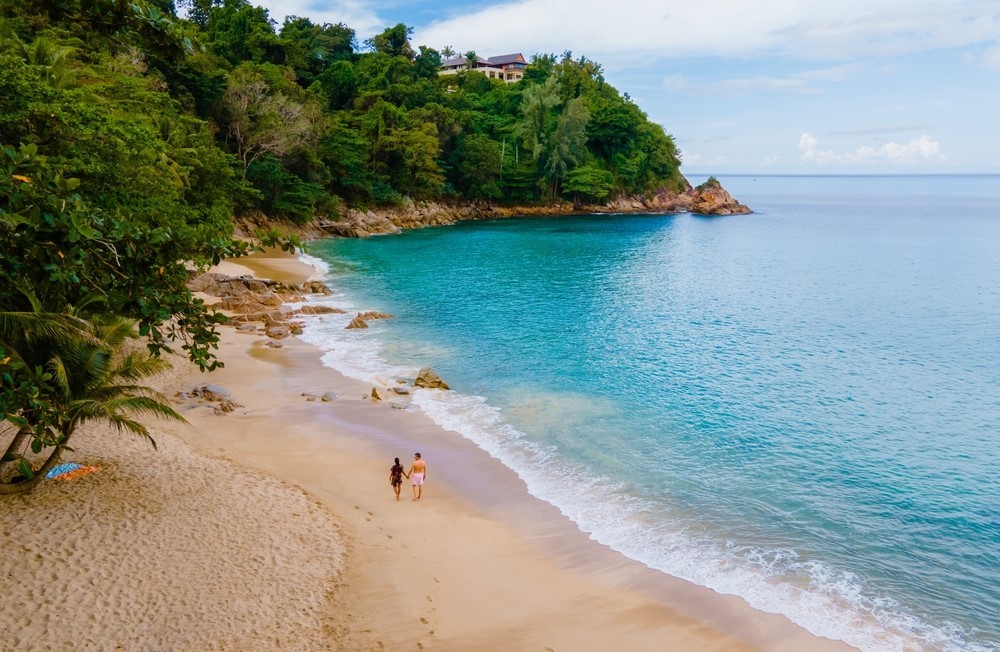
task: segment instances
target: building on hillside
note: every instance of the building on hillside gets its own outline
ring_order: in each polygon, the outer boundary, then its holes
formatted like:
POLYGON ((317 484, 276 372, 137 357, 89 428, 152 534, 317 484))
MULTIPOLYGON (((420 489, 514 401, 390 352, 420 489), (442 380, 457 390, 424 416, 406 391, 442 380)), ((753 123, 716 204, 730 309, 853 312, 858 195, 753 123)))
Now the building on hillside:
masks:
MULTIPOLYGON (((516 82, 523 78, 524 70, 528 64, 521 53, 514 53, 486 58, 476 57, 471 69, 482 73, 490 78, 500 79, 508 83, 516 82)), ((440 75, 453 75, 470 68, 470 61, 465 57, 455 57, 444 61, 439 72, 440 75)))

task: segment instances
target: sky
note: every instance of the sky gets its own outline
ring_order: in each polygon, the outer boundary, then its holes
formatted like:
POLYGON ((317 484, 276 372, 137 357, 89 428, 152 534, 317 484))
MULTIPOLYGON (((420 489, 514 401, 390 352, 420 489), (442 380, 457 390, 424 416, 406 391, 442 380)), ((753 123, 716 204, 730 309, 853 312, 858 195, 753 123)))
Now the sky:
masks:
POLYGON ((482 57, 519 52, 583 55, 602 64, 606 80, 631 99, 674 138, 682 154, 682 171, 712 174, 881 174, 1000 173, 1000 0, 534 0, 479 2, 456 0, 250 0, 265 7, 280 25, 286 15, 306 16, 318 23, 344 23, 357 31, 359 41, 401 22, 413 28, 411 43, 440 49, 447 45, 462 53, 472 50, 482 57))

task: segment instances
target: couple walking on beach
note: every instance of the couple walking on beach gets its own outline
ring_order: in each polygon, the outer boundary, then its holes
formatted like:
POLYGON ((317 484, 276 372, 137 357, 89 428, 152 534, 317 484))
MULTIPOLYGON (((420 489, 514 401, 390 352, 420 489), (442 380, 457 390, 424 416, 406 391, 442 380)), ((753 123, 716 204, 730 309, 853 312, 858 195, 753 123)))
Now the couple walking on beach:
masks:
POLYGON ((396 499, 399 502, 403 476, 411 480, 413 492, 413 501, 419 500, 422 496, 422 488, 427 472, 427 466, 425 461, 421 459, 421 455, 419 452, 414 454, 414 461, 408 473, 400 463, 399 457, 395 458, 395 463, 390 470, 390 483, 395 491, 396 499))

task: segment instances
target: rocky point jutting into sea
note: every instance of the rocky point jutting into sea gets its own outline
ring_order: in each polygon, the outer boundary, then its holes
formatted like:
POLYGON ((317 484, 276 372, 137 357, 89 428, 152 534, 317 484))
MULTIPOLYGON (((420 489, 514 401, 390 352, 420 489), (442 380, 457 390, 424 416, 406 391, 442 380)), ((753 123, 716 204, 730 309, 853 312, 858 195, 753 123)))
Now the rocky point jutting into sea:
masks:
POLYGON ((364 210, 360 209, 346 209, 338 221, 319 221, 315 224, 323 234, 345 237, 362 237, 399 232, 408 229, 454 224, 461 221, 537 215, 560 215, 584 212, 595 213, 677 213, 688 212, 705 215, 734 215, 751 213, 751 209, 735 199, 718 183, 709 182, 693 188, 689 183, 684 191, 679 193, 663 188, 649 195, 622 195, 603 205, 582 205, 563 202, 523 206, 503 206, 485 202, 448 203, 431 201, 416 202, 408 198, 402 206, 364 210))

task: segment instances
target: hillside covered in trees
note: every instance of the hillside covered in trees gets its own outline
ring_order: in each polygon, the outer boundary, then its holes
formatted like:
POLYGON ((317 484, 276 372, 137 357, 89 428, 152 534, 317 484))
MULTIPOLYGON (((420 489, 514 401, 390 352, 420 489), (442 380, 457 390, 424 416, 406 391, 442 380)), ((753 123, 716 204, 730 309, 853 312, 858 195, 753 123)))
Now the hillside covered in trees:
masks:
POLYGON ((457 76, 439 77, 440 52, 410 43, 408 27, 398 24, 360 44, 350 26, 314 23, 307 17, 290 17, 277 26, 265 10, 242 0, 192 0, 180 8, 165 0, 72 0, 58 3, 30 0, 4 4, 0 34, 0 142, 8 146, 35 144, 50 168, 80 180, 79 194, 110 210, 120 209, 162 223, 225 228, 231 215, 252 211, 303 222, 317 215, 334 219, 342 206, 397 205, 402 199, 483 200, 525 205, 566 197, 600 202, 617 193, 639 194, 663 187, 684 189, 674 141, 625 96, 604 81, 600 65, 583 57, 534 55, 522 82, 507 84, 471 70, 457 76))

